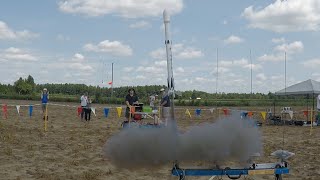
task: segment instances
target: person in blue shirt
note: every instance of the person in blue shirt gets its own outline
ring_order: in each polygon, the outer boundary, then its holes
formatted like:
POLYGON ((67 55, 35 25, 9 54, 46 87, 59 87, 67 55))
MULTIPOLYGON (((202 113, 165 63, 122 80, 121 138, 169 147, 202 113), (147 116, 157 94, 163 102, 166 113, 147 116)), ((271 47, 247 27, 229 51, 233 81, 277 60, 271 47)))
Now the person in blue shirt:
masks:
MULTIPOLYGON (((46 108, 47 110, 47 105, 49 98, 49 90, 48 92, 47 88, 44 88, 41 94, 42 109, 43 113, 43 120, 45 120, 45 116, 48 114, 45 113, 47 113, 46 108)), ((47 120, 48 120, 48 116, 47 116, 47 120)))

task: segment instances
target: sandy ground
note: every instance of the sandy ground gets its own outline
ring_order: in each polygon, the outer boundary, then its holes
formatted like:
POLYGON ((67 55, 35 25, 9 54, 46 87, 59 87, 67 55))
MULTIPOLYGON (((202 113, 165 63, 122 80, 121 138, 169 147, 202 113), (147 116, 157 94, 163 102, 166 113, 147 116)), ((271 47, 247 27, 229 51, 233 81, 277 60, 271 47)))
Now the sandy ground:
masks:
MULTIPOLYGON (((40 106, 35 106, 32 117, 28 117, 28 107, 21 107, 19 117, 15 107, 8 107, 8 119, 3 119, 1 110, 0 115, 0 179, 44 179, 48 180, 69 179, 82 179, 86 180, 97 179, 119 180, 124 179, 138 179, 142 180, 159 179, 179 179, 176 177, 171 177, 170 172, 172 167, 171 163, 160 168, 130 171, 116 168, 107 160, 103 156, 102 148, 108 138, 120 130, 120 125, 124 118, 123 116, 118 118, 115 109, 111 110, 108 117, 105 117, 101 109, 107 105, 94 105, 97 109, 96 116, 92 115, 92 119, 89 123, 81 121, 77 114, 76 108, 59 106, 49 106, 49 114, 48 131, 44 133, 44 123, 42 119, 41 110, 40 106)), ((264 152, 263 156, 256 160, 257 163, 265 163, 278 161, 270 155, 270 153, 283 147, 287 150, 295 153, 296 155, 288 161, 290 168, 290 175, 284 175, 284 179, 320 179, 320 128, 315 126, 312 130, 312 135, 310 135, 310 127, 284 126, 278 126, 262 125, 261 129, 263 136, 263 144, 264 152)), ((190 118, 185 115, 185 109, 176 110, 176 118, 178 122, 179 129, 184 130, 193 125, 205 122, 214 122, 219 113, 212 113, 208 110, 202 112, 201 117, 196 117, 190 118)), ((0 100, 0 104, 4 103, 17 105, 34 104, 39 102, 27 101, 0 100)), ((274 176, 268 175, 258 175, 254 176, 247 176, 246 179, 274 179, 274 176)), ((211 177, 189 177, 187 179, 208 179, 211 177)), ((56 103, 74 106, 79 105, 72 103, 56 103)), ((264 110, 267 108, 256 108, 255 110, 264 110)), ((261 117, 256 113, 257 119, 261 117)), ((203 165, 199 163, 195 165, 203 165)))

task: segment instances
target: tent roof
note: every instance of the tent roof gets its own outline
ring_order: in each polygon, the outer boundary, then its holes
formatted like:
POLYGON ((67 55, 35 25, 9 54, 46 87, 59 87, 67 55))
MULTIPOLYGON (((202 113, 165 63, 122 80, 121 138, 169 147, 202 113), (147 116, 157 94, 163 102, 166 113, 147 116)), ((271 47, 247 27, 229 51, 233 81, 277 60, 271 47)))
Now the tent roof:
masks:
POLYGON ((304 81, 293 85, 279 91, 275 92, 276 95, 296 95, 313 94, 320 94, 320 82, 313 80, 309 79, 309 80, 304 81))

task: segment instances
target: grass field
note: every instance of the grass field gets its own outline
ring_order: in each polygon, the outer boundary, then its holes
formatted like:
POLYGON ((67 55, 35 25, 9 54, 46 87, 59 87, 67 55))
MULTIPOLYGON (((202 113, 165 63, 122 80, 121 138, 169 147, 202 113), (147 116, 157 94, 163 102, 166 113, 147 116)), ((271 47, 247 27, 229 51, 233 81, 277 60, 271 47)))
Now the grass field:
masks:
MULTIPOLYGON (((15 107, 10 105, 8 108, 8 119, 3 119, 1 110, 0 125, 0 179, 43 179, 50 180, 79 179, 83 180, 100 179, 116 180, 120 179, 138 179, 142 180, 157 179, 179 179, 170 175, 170 171, 172 167, 170 162, 165 166, 156 169, 132 170, 118 169, 111 164, 108 160, 104 159, 102 149, 106 141, 114 134, 120 130, 120 124, 124 119, 123 115, 119 118, 114 108, 109 113, 107 119, 104 115, 102 109, 107 105, 92 105, 97 108, 96 116, 92 115, 92 121, 83 123, 77 115, 77 109, 71 106, 79 106, 75 103, 58 103, 68 106, 49 106, 49 111, 48 131, 44 133, 44 123, 42 119, 41 110, 40 106, 34 106, 33 115, 30 119, 28 112, 28 107, 20 107, 20 117, 15 107)), ((264 124, 260 128, 263 135, 263 145, 264 153, 257 161, 257 163, 275 162, 277 160, 269 154, 283 147, 287 150, 296 154, 293 158, 289 159, 290 170, 290 174, 284 176, 284 179, 293 179, 297 180, 304 179, 319 179, 320 175, 320 128, 315 126, 312 130, 312 135, 310 135, 310 127, 290 126, 273 126, 264 124), (284 147, 282 143, 284 135, 284 147)), ((200 117, 194 117, 190 118, 185 115, 185 109, 190 107, 177 108, 176 115, 179 129, 183 131, 188 129, 189 126, 203 123, 204 122, 214 122, 219 116, 217 112, 212 113, 208 110, 202 112, 200 117)), ((40 103, 37 101, 28 101, 0 100, 0 104, 26 105, 40 103)), ((247 179, 274 179, 273 176, 266 175, 248 176, 247 179)), ((251 109, 255 111, 262 111, 269 107, 258 107, 251 109)), ((209 179, 210 177, 189 177, 186 179, 209 179)), ((257 112, 254 117, 260 120, 260 116, 257 112)), ((194 165, 203 165, 200 161, 194 165)), ((223 116, 223 112, 220 112, 220 116, 223 116)))

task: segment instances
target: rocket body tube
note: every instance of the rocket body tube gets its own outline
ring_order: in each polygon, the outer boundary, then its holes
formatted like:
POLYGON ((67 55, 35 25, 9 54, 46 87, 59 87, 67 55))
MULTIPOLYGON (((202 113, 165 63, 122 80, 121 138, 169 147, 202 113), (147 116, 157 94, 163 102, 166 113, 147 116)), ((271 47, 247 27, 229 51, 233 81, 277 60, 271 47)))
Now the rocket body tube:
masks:
POLYGON ((168 86, 169 94, 173 94, 174 97, 174 82, 172 66, 172 54, 171 47, 172 43, 170 37, 171 39, 169 32, 169 28, 170 18, 167 11, 165 9, 163 15, 164 16, 165 34, 165 43, 166 47, 167 63, 167 67, 168 75, 167 82, 168 86))
POLYGON ((167 82, 168 90, 167 92, 170 98, 171 116, 172 120, 174 120, 174 98, 175 94, 174 89, 174 82, 172 64, 172 53, 171 48, 172 44, 170 35, 169 31, 170 17, 167 11, 165 10, 164 9, 163 15, 165 30, 165 43, 166 47, 167 63, 167 69, 168 73, 167 82))

